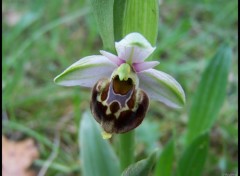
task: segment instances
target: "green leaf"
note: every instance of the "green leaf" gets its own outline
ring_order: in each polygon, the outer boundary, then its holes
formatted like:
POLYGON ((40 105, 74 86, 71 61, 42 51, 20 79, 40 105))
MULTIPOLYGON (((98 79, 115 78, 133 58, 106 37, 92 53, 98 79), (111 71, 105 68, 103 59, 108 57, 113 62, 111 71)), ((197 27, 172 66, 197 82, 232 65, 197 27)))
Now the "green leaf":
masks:
POLYGON ((196 138, 195 139, 184 152, 179 161, 177 171, 177 175, 180 176, 201 176, 202 174, 203 169, 204 165, 207 155, 209 142, 209 138, 208 133, 204 133, 196 138))
POLYGON ((119 41, 120 40, 124 37, 122 31, 123 21, 124 11, 126 3, 126 0, 115 0, 114 3, 114 33, 115 41, 119 41))
POLYGON ((197 136, 203 132, 211 128, 217 116, 224 101, 226 91, 228 74, 230 69, 232 54, 231 49, 228 45, 224 45, 219 48, 216 54, 210 62, 204 72, 194 98, 192 106, 190 110, 189 117, 189 121, 187 133, 187 142, 189 143, 197 136))
POLYGON ((103 139, 101 135, 101 132, 99 127, 94 120, 90 112, 85 112, 81 121, 80 130, 79 140, 80 144, 80 150, 82 169, 83 176, 116 176, 120 175, 119 162, 115 154, 108 141, 103 139))
POLYGON ((161 154, 160 155, 156 165, 156 168, 154 174, 156 176, 168 176, 172 175, 172 168, 174 156, 174 141, 172 138, 165 147, 161 154))
POLYGON ((138 163, 131 164, 127 169, 126 168, 122 174, 122 176, 147 176, 150 172, 153 166, 156 161, 157 151, 154 152, 147 158, 137 162, 138 163))
MULTIPOLYGON (((158 1, 156 0, 129 0, 127 1, 119 2, 115 2, 115 8, 118 4, 119 5, 119 9, 115 12, 114 17, 115 22, 114 23, 115 35, 118 40, 120 35, 122 38, 124 36, 132 32, 138 32, 145 36, 148 41, 153 45, 157 44, 156 43, 157 36, 158 22, 158 1)), ((115 0, 118 1, 123 1, 121 0, 115 0)))
POLYGON ((93 9, 93 13, 95 17, 97 24, 97 25, 99 29, 100 35, 102 39, 104 47, 109 50, 112 51, 114 50, 114 37, 113 14, 113 10, 114 0, 91 0, 91 2, 93 9))

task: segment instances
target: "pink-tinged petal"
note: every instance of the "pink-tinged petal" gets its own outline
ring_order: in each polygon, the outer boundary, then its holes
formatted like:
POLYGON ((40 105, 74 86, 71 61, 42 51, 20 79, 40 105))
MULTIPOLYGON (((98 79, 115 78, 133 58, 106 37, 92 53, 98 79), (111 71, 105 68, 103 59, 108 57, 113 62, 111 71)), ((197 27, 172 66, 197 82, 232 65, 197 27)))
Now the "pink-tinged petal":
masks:
POLYGON ((156 48, 151 46, 151 44, 140 34, 135 32, 129 34, 119 42, 115 42, 115 46, 119 57, 124 60, 129 61, 130 59, 131 63, 138 63, 142 62, 151 54, 152 54, 155 49, 156 48))
POLYGON ((107 57, 107 58, 118 66, 120 66, 123 62, 124 64, 124 61, 120 59, 115 55, 106 51, 102 50, 100 50, 100 52, 103 56, 107 57))
POLYGON ((179 108, 184 105, 185 101, 185 95, 183 90, 181 86, 174 78, 167 74, 163 72, 153 69, 149 69, 142 72, 138 73, 139 81, 139 87, 144 90, 151 99, 156 100, 162 102, 170 107, 179 108))
POLYGON ((89 56, 81 59, 69 67, 54 79, 54 82, 60 85, 67 86, 77 86, 77 85, 85 87, 93 87, 98 80, 102 78, 109 78, 111 75, 113 71, 117 66, 107 58, 105 56, 97 55, 92 55, 94 56, 89 56))
POLYGON ((140 72, 154 67, 160 63, 157 61, 151 61, 149 62, 135 63, 134 62, 133 67, 136 72, 140 72))

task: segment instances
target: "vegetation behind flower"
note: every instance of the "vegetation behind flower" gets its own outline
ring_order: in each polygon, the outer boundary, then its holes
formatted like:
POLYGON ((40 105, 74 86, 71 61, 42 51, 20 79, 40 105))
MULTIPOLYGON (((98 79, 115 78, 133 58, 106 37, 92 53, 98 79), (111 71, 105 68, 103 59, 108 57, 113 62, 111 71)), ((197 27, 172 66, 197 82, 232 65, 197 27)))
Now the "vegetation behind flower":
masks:
MULTIPOLYGON (((47 175, 54 175, 61 173, 68 175, 77 175, 83 169, 79 163, 78 147, 77 143, 78 137, 79 121, 84 112, 89 106, 89 99, 90 95, 87 91, 76 88, 62 88, 52 83, 52 78, 78 58, 97 53, 102 46, 98 30, 90 9, 90 5, 83 1, 67 2, 41 1, 25 3, 3 1, 3 79, 2 83, 3 97, 3 119, 7 119, 3 126, 3 132, 15 137, 20 132, 37 140, 40 149, 41 159, 35 162, 38 168, 42 168, 55 147, 55 135, 56 131, 61 135, 57 156, 52 162, 47 171, 47 175), (15 25, 8 20, 15 15, 23 18, 21 23, 15 25), (60 123, 61 128, 57 128, 60 123)), ((167 148, 166 152, 169 157, 172 150, 171 136, 175 133, 174 146, 174 166, 178 165, 177 161, 186 149, 184 136, 188 125, 189 110, 192 106, 194 97, 204 69, 208 62, 213 56, 222 41, 228 40, 233 51, 232 65, 228 79, 226 98, 210 131, 208 158, 204 168, 203 175, 217 175, 235 172, 237 168, 236 156, 237 148, 237 84, 238 78, 236 74, 237 70, 236 47, 237 40, 236 35, 237 13, 236 6, 237 2, 233 1, 231 3, 223 1, 217 2, 164 1, 160 6, 160 21, 158 30, 157 49, 152 58, 160 58, 161 64, 156 68, 172 74, 182 85, 186 92, 187 102, 186 109, 179 111, 173 111, 166 107, 153 102, 147 117, 139 129, 135 131, 136 143, 134 150, 135 162, 150 155, 156 146, 161 152, 163 148, 167 148), (221 15, 218 14, 221 8, 221 15)), ((150 157, 148 161, 153 161, 155 157, 150 157)), ((204 139, 204 135, 198 139, 204 139)), ((166 165, 166 160, 162 161, 166 165)))

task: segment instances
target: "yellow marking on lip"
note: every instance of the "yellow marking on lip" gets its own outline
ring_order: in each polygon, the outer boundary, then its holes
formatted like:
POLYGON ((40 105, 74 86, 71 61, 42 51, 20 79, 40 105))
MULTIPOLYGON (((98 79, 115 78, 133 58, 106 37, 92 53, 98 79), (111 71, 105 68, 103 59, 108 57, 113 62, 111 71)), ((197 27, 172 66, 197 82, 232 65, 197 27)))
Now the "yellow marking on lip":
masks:
POLYGON ((107 105, 106 115, 112 114, 111 113, 110 106, 107 105))
POLYGON ((109 139, 113 136, 112 135, 111 133, 108 133, 104 131, 100 134, 102 134, 103 139, 109 139))

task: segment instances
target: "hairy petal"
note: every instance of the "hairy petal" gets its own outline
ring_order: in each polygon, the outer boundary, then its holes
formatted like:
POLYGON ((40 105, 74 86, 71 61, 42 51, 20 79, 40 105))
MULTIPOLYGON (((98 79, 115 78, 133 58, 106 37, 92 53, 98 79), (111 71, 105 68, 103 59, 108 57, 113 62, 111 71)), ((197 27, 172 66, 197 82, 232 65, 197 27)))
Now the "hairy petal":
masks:
POLYGON ((153 69, 149 69, 142 72, 138 73, 139 79, 139 83, 140 83, 139 87, 143 89, 151 99, 156 100, 162 102, 170 107, 179 108, 185 104, 185 95, 183 90, 179 83, 172 77, 169 75, 163 72, 153 69))
POLYGON ((111 74, 113 71, 117 66, 107 58, 103 56, 99 55, 94 55, 92 56, 84 57, 69 67, 54 79, 54 82, 60 85, 67 86, 77 86, 77 85, 85 87, 93 87, 94 85, 99 79, 104 78, 108 78, 112 75, 111 74))
POLYGON ((119 42, 115 42, 115 46, 119 57, 124 60, 128 61, 129 59, 132 63, 136 63, 143 62, 148 56, 152 54, 155 49, 156 48, 151 46, 151 44, 140 34, 135 32, 129 34, 119 42))
POLYGON ((160 63, 157 61, 151 61, 149 62, 135 63, 133 65, 134 69, 136 72, 140 72, 154 67, 160 63))

